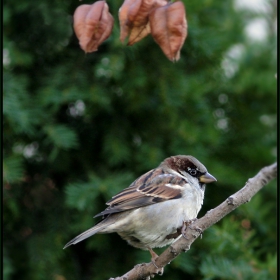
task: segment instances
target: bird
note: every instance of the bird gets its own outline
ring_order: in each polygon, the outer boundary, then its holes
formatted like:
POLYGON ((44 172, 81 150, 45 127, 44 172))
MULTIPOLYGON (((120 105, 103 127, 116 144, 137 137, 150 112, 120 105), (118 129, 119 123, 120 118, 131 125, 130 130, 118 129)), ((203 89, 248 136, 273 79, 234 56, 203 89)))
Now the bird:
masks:
POLYGON ((64 248, 77 243, 95 234, 117 233, 132 246, 141 249, 150 251, 153 263, 158 256, 152 249, 166 246, 172 243, 181 236, 185 224, 191 221, 195 220, 202 206, 203 202, 206 184, 217 181, 216 178, 209 173, 204 165, 194 157, 190 155, 178 155, 168 157, 156 168, 149 171, 141 176, 107 202, 108 207, 103 211, 93 217, 102 217, 101 221, 91 228, 82 233, 67 243, 64 248))

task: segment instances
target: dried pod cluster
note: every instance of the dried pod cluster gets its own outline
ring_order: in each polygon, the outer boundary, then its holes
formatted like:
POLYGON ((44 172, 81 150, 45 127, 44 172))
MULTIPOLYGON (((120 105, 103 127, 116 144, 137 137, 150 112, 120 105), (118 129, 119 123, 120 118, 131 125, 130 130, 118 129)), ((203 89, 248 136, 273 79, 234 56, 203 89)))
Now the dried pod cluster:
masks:
MULTIPOLYGON (((185 9, 184 5, 180 0, 172 3, 165 0, 125 0, 119 11, 120 33, 120 39, 123 43, 128 36, 128 45, 132 45, 139 41, 150 34, 159 45, 166 56, 172 61, 177 61, 180 57, 180 51, 187 36, 187 25, 185 9)), ((91 5, 82 5, 77 8, 74 14, 74 29, 80 43, 81 48, 86 52, 93 52, 97 50, 98 46, 110 36, 113 26, 113 18, 105 1, 98 1, 91 5)))

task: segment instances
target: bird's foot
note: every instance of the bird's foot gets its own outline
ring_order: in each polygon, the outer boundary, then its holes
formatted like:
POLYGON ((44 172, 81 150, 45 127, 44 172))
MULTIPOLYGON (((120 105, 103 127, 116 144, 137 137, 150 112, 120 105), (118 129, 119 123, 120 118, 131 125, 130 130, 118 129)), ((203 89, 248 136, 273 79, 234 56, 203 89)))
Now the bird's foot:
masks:
POLYGON ((181 231, 183 237, 188 240, 187 236, 185 234, 186 231, 188 227, 189 227, 194 230, 198 231, 201 236, 202 232, 202 229, 197 227, 194 228, 190 227, 191 224, 197 220, 197 218, 192 219, 187 221, 184 221, 183 224, 181 231))
POLYGON ((195 219, 191 219, 185 222, 187 225, 188 226, 192 224, 194 222, 198 220, 197 218, 193 218, 195 219))
POLYGON ((152 258, 151 257, 151 261, 156 268, 156 273, 160 275, 162 275, 164 271, 164 269, 162 266, 161 268, 157 266, 155 262, 158 257, 158 255, 150 248, 148 248, 148 249, 150 253, 152 258))
POLYGON ((202 235, 203 231, 201 228, 197 227, 192 227, 190 226, 189 228, 198 232, 200 234, 196 237, 201 236, 202 239, 202 235))

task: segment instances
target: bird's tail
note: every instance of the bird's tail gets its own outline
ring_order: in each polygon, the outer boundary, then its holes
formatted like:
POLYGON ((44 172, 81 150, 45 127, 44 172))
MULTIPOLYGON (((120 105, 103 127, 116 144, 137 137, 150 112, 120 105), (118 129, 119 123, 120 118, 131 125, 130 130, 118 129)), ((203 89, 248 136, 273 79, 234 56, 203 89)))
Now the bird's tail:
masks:
POLYGON ((71 245, 76 244, 85 239, 97 233, 102 230, 102 229, 106 227, 106 225, 102 224, 102 222, 98 224, 84 232, 77 236, 66 244, 63 249, 64 249, 70 246, 71 245))

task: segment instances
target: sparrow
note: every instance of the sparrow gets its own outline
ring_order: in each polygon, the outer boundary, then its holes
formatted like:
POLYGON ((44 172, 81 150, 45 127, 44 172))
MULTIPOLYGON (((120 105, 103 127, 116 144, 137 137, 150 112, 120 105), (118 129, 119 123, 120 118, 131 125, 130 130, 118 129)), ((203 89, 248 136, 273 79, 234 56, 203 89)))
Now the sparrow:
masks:
POLYGON ((162 247, 171 244, 181 235, 184 224, 195 219, 202 206, 204 197, 205 188, 205 184, 217 181, 212 175, 208 173, 206 167, 194 157, 189 155, 177 155, 166 158, 157 168, 153 169, 139 177, 129 186, 114 196, 106 203, 108 206, 105 210, 95 216, 96 217, 102 216, 102 220, 93 227, 82 233, 66 244, 64 248, 77 243, 97 233, 102 234, 116 232, 131 245, 139 249, 150 250, 153 262, 158 255, 151 248, 162 247))

